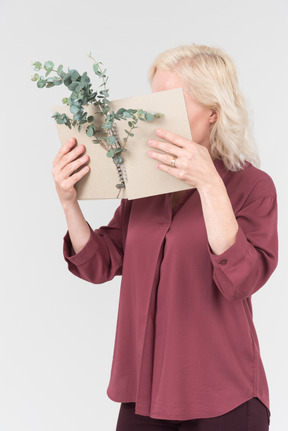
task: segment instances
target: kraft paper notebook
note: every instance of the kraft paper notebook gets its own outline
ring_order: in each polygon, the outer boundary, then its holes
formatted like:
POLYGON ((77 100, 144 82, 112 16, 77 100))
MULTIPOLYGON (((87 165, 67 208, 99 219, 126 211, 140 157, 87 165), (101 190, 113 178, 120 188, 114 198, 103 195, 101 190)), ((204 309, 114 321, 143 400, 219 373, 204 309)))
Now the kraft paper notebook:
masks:
MULTIPOLYGON (((93 143, 91 138, 87 136, 84 126, 79 134, 77 127, 69 129, 67 126, 56 124, 62 146, 72 137, 77 138, 77 143, 85 145, 87 153, 90 157, 90 172, 75 185, 78 199, 120 199, 125 198, 134 199, 183 190, 192 189, 193 187, 167 173, 156 168, 158 161, 149 157, 148 152, 150 148, 147 143, 149 139, 163 140, 156 135, 155 130, 161 128, 182 136, 191 140, 191 134, 186 107, 183 89, 179 88, 110 102, 110 111, 116 111, 121 108, 132 109, 142 109, 148 112, 157 112, 162 114, 162 118, 155 118, 152 122, 144 121, 138 121, 137 126, 133 131, 134 137, 129 136, 125 147, 127 151, 120 154, 124 160, 126 175, 125 188, 117 189, 115 184, 120 183, 116 167, 111 158, 106 157, 106 151, 101 145, 93 143)), ((117 127, 121 145, 123 145, 123 139, 126 135, 124 131, 127 127, 127 121, 115 121, 117 127)), ((68 105, 53 106, 53 112, 65 113, 72 118, 68 105)), ((98 130, 103 122, 100 115, 95 115, 94 123, 98 130)), ((94 105, 87 105, 88 115, 94 115, 96 109, 94 105)), ((163 152, 154 148, 153 151, 163 152)))

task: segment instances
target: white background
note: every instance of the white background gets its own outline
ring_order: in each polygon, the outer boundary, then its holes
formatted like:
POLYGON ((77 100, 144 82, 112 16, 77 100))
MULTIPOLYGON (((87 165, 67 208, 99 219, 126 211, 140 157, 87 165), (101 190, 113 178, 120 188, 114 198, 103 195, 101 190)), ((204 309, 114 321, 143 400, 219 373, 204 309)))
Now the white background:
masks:
MULTIPOLYGON (((249 103, 261 159, 261 168, 271 176, 277 188, 279 215, 279 263, 277 269, 264 287, 253 296, 254 319, 270 390, 271 408, 271 431, 287 431, 287 285, 287 192, 284 187, 287 183, 287 52, 288 0, 247 0, 239 2, 228 0, 179 0, 170 4, 166 1, 91 1, 30 0, 22 1, 0 0, 1 74, 1 225, 0 370, 0 431, 89 431, 96 430, 111 431, 115 429, 120 404, 109 399, 106 393, 110 375, 119 296, 120 276, 103 285, 90 285, 70 274, 62 255, 62 239, 66 231, 65 219, 56 192, 51 172, 53 160, 59 148, 59 142, 54 121, 51 117, 51 106, 60 103, 66 89, 61 87, 40 90, 30 80, 32 73, 31 61, 52 60, 56 63, 92 73, 92 61, 85 55, 91 51, 96 59, 103 62, 108 71, 111 99, 119 99, 151 92, 147 77, 148 69, 157 54, 169 48, 194 42, 219 46, 231 55, 237 65, 242 89, 249 103)), ((80 201, 85 217, 94 228, 107 225, 120 201, 114 200, 80 201)), ((95 88, 99 84, 95 76, 95 88)))

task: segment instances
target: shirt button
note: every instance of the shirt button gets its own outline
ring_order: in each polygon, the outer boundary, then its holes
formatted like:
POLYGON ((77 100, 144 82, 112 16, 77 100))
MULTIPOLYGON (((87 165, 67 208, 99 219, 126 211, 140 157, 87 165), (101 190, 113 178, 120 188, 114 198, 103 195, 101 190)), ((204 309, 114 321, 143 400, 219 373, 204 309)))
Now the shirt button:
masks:
POLYGON ((227 259, 223 259, 219 262, 220 264, 221 265, 225 265, 227 263, 227 259))

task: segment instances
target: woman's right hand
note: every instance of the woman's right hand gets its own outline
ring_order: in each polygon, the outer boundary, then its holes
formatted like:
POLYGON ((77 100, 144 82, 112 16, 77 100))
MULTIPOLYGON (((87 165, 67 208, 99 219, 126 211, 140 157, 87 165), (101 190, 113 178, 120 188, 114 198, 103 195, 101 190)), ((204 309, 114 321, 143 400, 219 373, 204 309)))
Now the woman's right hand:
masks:
POLYGON ((85 166, 77 172, 72 173, 89 161, 89 155, 83 155, 79 157, 85 150, 85 145, 79 145, 75 146, 77 142, 75 138, 72 138, 61 147, 53 162, 53 167, 52 171, 58 195, 62 206, 73 204, 77 201, 77 193, 74 185, 89 172, 89 166, 85 166))

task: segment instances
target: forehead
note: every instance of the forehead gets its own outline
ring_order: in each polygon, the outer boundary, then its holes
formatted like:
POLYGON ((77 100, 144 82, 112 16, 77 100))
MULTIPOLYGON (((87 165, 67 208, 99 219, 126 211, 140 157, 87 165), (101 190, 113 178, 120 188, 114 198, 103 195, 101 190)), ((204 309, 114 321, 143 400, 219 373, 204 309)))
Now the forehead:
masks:
POLYGON ((183 88, 184 84, 183 80, 174 72, 163 70, 157 69, 152 81, 152 91, 163 91, 176 88, 183 88))

